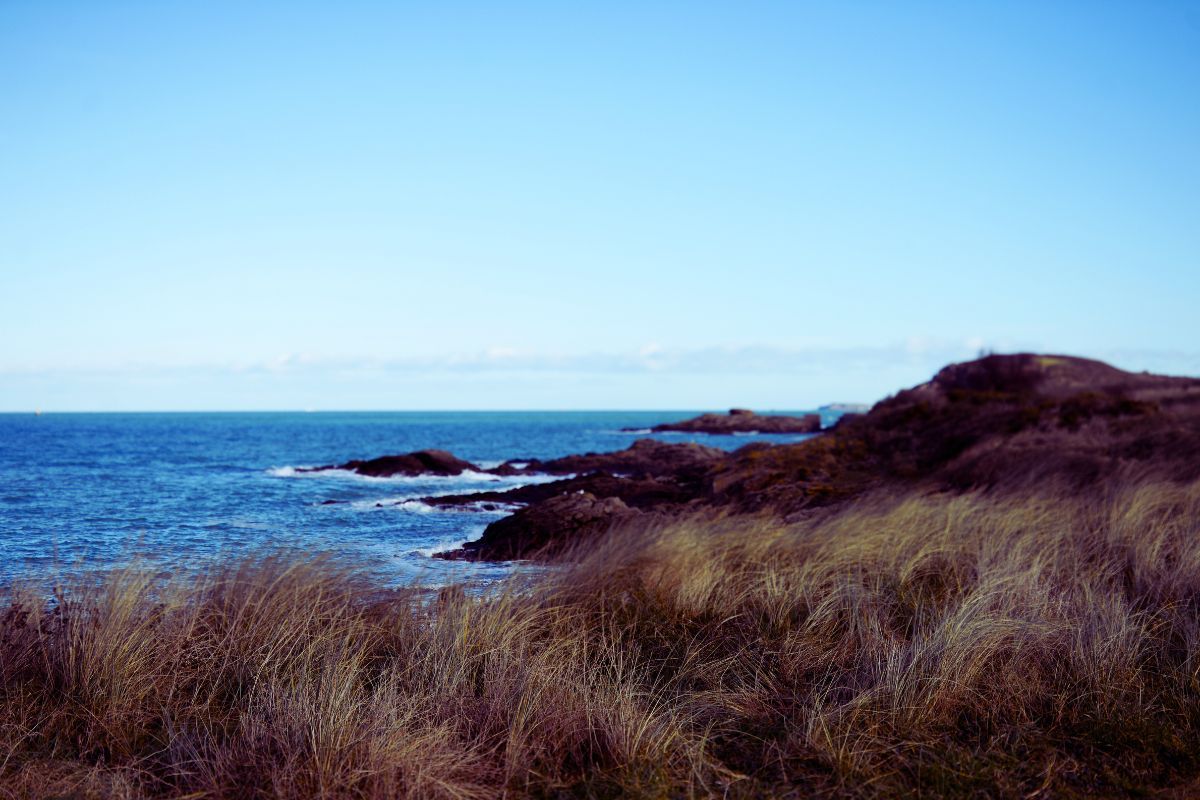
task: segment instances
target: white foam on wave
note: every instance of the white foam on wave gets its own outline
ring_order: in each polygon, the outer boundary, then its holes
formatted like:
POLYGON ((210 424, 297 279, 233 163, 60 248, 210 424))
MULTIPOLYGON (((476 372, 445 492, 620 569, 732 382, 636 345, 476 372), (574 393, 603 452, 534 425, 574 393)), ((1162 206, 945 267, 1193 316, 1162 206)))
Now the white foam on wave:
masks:
POLYGON ((410 555, 417 555, 430 558, 438 554, 459 549, 469 542, 480 538, 486 529, 486 525, 475 525, 461 531, 453 537, 444 538, 423 547, 412 548, 406 552, 410 555))
POLYGON ((428 547, 416 548, 408 552, 430 558, 440 553, 448 552, 459 549, 472 539, 466 539, 460 538, 446 539, 428 547))
POLYGON ((289 466, 284 466, 282 467, 272 467, 266 470, 267 473, 276 477, 293 477, 297 476, 297 467, 289 466))
POLYGON ((420 500, 407 500, 394 504, 389 508, 397 509, 412 513, 425 514, 434 513, 437 509, 433 506, 420 500))
POLYGON ((375 510, 378 508, 387 508, 397 506, 407 502, 414 501, 420 497, 431 496, 427 494, 420 495, 406 495, 381 497, 358 500, 351 501, 345 505, 354 510, 363 511, 375 510))
POLYGON ((432 513, 449 514, 508 514, 522 508, 524 504, 486 500, 454 505, 439 505, 428 503, 421 499, 410 497, 394 497, 353 501, 347 504, 352 510, 367 512, 387 510, 397 510, 411 513, 426 514, 432 513))
POLYGON ((502 476, 480 471, 466 470, 457 475, 437 475, 425 474, 413 476, 402 475, 388 476, 370 476, 338 468, 313 470, 309 467, 286 465, 281 467, 272 467, 266 470, 267 474, 277 477, 286 478, 352 480, 373 483, 396 484, 420 484, 437 483, 453 485, 487 484, 504 486, 510 488, 558 480, 572 476, 549 475, 540 473, 508 476, 502 476))
POLYGON ((484 500, 453 506, 432 506, 435 510, 444 513, 474 513, 497 514, 510 514, 524 507, 523 503, 493 501, 484 500))
POLYGON ((370 511, 396 509, 422 514, 434 512, 437 508, 416 498, 406 497, 397 497, 395 498, 378 498, 354 501, 348 504, 351 509, 358 511, 370 511))

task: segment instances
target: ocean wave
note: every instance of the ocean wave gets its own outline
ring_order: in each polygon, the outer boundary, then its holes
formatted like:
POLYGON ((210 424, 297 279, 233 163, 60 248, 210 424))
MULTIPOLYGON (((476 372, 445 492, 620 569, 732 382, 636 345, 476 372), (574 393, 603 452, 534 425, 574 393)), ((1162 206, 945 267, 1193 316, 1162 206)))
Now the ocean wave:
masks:
POLYGON ((295 466, 290 466, 276 467, 271 467, 266 470, 267 474, 277 477, 294 477, 298 475, 297 471, 301 467, 293 467, 295 466))
POLYGON ((539 473, 507 476, 501 476, 479 471, 467 470, 457 475, 437 475, 425 474, 413 476, 402 475, 390 476, 375 476, 363 475, 354 471, 336 468, 313 471, 311 467, 287 465, 280 467, 272 467, 265 470, 268 475, 283 478, 351 480, 372 483, 395 484, 425 484, 432 483, 456 485, 486 484, 499 485, 513 488, 526 485, 549 482, 569 477, 539 473))
POLYGON ((208 529, 229 529, 244 530, 265 531, 270 530, 270 525, 260 521, 241 518, 217 518, 206 520, 200 523, 203 528, 208 529))
POLYGON ((473 539, 469 538, 454 538, 443 540, 430 546, 412 549, 408 553, 419 555, 430 558, 440 553, 448 552, 459 549, 473 539))
POLYGON ((346 505, 357 511, 372 511, 393 509, 412 513, 425 514, 435 513, 448 514, 509 514, 521 508, 525 504, 485 500, 453 505, 439 505, 426 502, 422 499, 410 497, 392 497, 352 501, 346 505))
POLYGON ((453 506, 431 506, 437 511, 442 513, 503 514, 510 514, 525 507, 524 503, 482 500, 453 506))
POLYGON ((346 505, 354 511, 372 511, 390 509, 400 509, 416 513, 430 513, 434 511, 435 507, 416 498, 408 497, 396 497, 392 498, 376 498, 353 501, 346 505))

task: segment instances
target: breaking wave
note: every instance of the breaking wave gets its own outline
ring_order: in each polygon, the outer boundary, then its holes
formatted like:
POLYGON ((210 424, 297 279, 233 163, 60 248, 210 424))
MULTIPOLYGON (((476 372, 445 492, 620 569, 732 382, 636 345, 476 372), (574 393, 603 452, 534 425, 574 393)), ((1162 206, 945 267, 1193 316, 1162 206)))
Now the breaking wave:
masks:
POLYGON ((425 514, 437 513, 442 514, 509 514, 521 508, 525 504, 485 500, 455 505, 442 505, 432 504, 418 498, 404 497, 380 498, 352 501, 346 505, 357 511, 398 510, 412 513, 425 514))
POLYGON ((395 484, 425 484, 434 483, 452 485, 488 484, 515 488, 519 486, 549 482, 574 476, 568 475, 551 475, 539 473, 505 476, 496 475, 491 473, 467 470, 457 475, 440 475, 424 474, 412 476, 400 475, 383 477, 363 475, 354 471, 335 468, 312 471, 313 467, 287 465, 279 467, 272 467, 265 470, 268 475, 281 478, 350 480, 372 483, 395 484))

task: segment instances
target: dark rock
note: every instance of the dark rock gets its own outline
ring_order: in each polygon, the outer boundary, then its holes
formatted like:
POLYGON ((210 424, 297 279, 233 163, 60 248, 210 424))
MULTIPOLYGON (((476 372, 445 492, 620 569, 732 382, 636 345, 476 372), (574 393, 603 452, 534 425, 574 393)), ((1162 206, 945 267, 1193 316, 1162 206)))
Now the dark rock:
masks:
POLYGON ((527 504, 538 503, 563 494, 586 492, 600 498, 617 497, 633 508, 648 509, 690 502, 698 494, 691 485, 668 478, 631 478, 616 476, 606 472, 593 472, 584 475, 547 483, 533 484, 500 491, 489 491, 427 497, 420 499, 425 503, 436 506, 451 507, 488 503, 511 504, 527 504))
POLYGON ((1018 354, 989 357, 945 367, 929 381, 879 402, 866 414, 844 416, 832 431, 804 442, 733 453, 709 472, 711 502, 737 511, 770 510, 784 516, 812 507, 834 503, 882 488, 919 485, 938 491, 984 490, 1007 491, 1052 487, 1057 491, 1083 489, 1124 474, 1155 475, 1178 481, 1200 479, 1200 380, 1124 372, 1097 361, 1057 355, 1018 354))
POLYGON ((597 537, 615 525, 628 522, 643 515, 616 497, 599 498, 588 492, 579 491, 557 496, 519 511, 488 526, 480 539, 466 544, 460 549, 437 554, 439 558, 456 560, 489 561, 520 559, 549 559, 575 544, 597 537))
MULTIPOLYGON (((544 473, 549 474, 578 474, 601 470, 638 477, 673 475, 685 470, 704 469, 726 456, 722 450, 693 443, 668 443, 650 439, 640 439, 624 450, 606 453, 588 453, 544 461, 534 460, 527 462, 523 468, 515 472, 503 472, 496 470, 496 474, 544 473)), ((501 467, 511 467, 513 461, 501 467)))
MULTIPOLYGON (((1049 486, 1065 492, 1129 473, 1178 481, 1200 480, 1200 380, 1126 373, 1098 362, 1061 356, 1020 355, 991 357, 947 367, 925 383, 879 402, 863 415, 846 414, 832 430, 793 445, 754 442, 731 453, 699 445, 640 440, 623 451, 577 455, 543 461, 510 462, 490 472, 513 475, 545 473, 575 477, 512 489, 424 499, 433 505, 497 504, 497 508, 525 507, 489 526, 481 539, 440 557, 479 560, 553 558, 615 526, 696 511, 768 513, 793 520, 868 492, 918 486, 935 491, 978 489, 993 491, 1049 486)), ((769 431, 756 414, 732 413, 714 418, 769 431)), ((439 451, 425 451, 450 460, 443 475, 475 467, 439 451)), ((343 465, 357 469, 380 460, 343 465)), ((428 462, 417 458, 422 472, 430 471, 428 462)), ((803 425, 809 418, 781 418, 803 425)))
POLYGON ((807 414, 801 417, 782 415, 759 415, 749 410, 734 408, 726 415, 710 413, 679 422, 656 425, 651 430, 655 432, 683 432, 717 434, 750 433, 815 433, 821 430, 820 416, 816 414, 807 414))
POLYGON ((849 424, 854 420, 863 416, 863 413, 855 412, 846 412, 840 415, 831 427, 835 430, 841 427, 849 424))
POLYGON ((390 455, 367 460, 354 460, 338 465, 330 465, 313 468, 303 468, 297 471, 306 472, 316 472, 336 469, 352 471, 367 476, 377 477, 430 475, 447 476, 458 475, 468 470, 479 471, 478 467, 470 462, 458 458, 445 450, 429 449, 401 455, 390 455))

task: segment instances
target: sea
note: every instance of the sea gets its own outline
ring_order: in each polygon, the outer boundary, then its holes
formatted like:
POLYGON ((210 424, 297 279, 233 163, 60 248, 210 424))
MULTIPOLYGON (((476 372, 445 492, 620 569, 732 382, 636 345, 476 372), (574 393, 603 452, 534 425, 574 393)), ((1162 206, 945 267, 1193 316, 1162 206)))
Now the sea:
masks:
POLYGON ((134 562, 168 573, 200 571, 218 561, 279 549, 350 559, 386 585, 439 584, 455 581, 492 581, 512 573, 513 564, 470 564, 433 558, 433 554, 478 537, 489 523, 507 513, 470 508, 444 511, 418 501, 423 496, 498 489, 550 478, 535 476, 502 478, 478 472, 449 477, 369 478, 341 471, 307 474, 296 469, 429 448, 445 449, 484 468, 512 459, 549 458, 576 453, 621 450, 639 438, 697 442, 730 450, 754 441, 795 442, 805 435, 761 435, 649 434, 651 425, 693 417, 698 411, 606 412, 428 412, 90 413, 0 414, 0 584, 58 579, 65 575, 102 571, 134 562))

